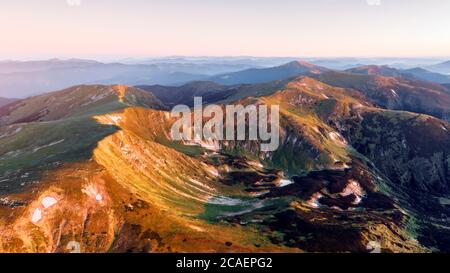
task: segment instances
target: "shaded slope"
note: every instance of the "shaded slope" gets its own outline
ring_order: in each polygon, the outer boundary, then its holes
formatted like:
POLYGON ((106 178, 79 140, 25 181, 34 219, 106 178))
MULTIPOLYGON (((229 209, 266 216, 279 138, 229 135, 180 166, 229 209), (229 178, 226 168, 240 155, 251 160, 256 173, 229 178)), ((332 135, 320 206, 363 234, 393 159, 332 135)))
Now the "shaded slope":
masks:
POLYGON ((191 82, 181 86, 163 86, 159 85, 147 86, 138 86, 138 88, 151 92, 153 94, 165 104, 169 106, 173 106, 179 104, 183 104, 193 106, 193 98, 197 96, 198 97, 202 97, 204 102, 211 102, 211 103, 225 99, 231 95, 236 92, 236 88, 229 86, 220 85, 213 82, 204 82, 198 81, 196 82, 191 82))
POLYGON ((253 84, 229 85, 231 86, 217 84, 212 82, 192 82, 178 87, 170 86, 139 86, 139 88, 150 92, 153 94, 165 104, 169 106, 173 106, 179 104, 184 104, 192 107, 194 102, 194 97, 201 97, 204 104, 233 102, 248 97, 259 97, 271 94, 286 84, 288 80, 282 81, 273 81, 265 83, 253 84))
POLYGON ((313 75, 314 78, 331 85, 347 88, 352 88, 361 92, 379 106, 383 108, 398 110, 403 110, 433 115, 439 118, 445 119, 449 119, 450 111, 450 95, 447 88, 438 84, 428 82, 399 78, 379 76, 357 74, 345 72, 329 72, 318 75, 313 75))

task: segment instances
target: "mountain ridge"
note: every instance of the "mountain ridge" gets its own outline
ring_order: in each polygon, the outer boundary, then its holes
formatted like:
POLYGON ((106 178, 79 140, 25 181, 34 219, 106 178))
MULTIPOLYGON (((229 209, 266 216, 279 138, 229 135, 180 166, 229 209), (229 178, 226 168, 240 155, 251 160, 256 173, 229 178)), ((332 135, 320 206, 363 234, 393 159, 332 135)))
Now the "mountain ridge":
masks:
POLYGON ((322 67, 303 61, 293 61, 286 64, 274 67, 257 69, 249 69, 232 73, 224 74, 212 77, 207 80, 211 81, 226 85, 245 84, 251 84, 267 82, 278 80, 283 80, 306 73, 315 73, 313 74, 321 73, 325 71, 329 71, 329 69, 322 67))
POLYGON ((445 61, 434 65, 428 66, 425 68, 434 72, 443 73, 447 75, 450 75, 450 61, 445 61))
POLYGON ((0 97, 0 107, 1 107, 8 104, 13 102, 17 100, 18 99, 8 98, 4 98, 0 97))
POLYGON ((387 66, 369 65, 364 66, 360 66, 345 70, 347 72, 358 74, 363 74, 368 75, 377 76, 398 77, 413 80, 419 80, 432 82, 439 83, 450 83, 450 77, 446 75, 432 72, 420 67, 411 68, 407 69, 398 69, 387 66))

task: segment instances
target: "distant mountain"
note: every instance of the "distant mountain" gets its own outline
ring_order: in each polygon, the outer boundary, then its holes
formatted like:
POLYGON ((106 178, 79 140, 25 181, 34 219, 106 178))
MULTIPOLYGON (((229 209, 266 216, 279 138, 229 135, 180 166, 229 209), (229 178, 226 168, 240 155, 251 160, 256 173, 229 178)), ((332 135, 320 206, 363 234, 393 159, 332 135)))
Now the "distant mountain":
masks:
POLYGON ((450 61, 446 61, 441 63, 425 67, 427 69, 433 72, 444 73, 442 74, 450 75, 450 61))
POLYGON ((394 68, 387 66, 368 65, 366 66, 360 66, 345 70, 346 72, 358 74, 383 76, 390 77, 397 77, 415 80, 420 80, 438 83, 450 83, 450 76, 432 72, 425 69, 419 67, 408 69, 403 70, 394 68))
POLYGON ((14 102, 16 99, 6 98, 1 98, 0 96, 0 107, 1 107, 7 104, 14 102))
POLYGON ((419 68, 414 68, 401 71, 409 75, 411 75, 418 79, 432 82, 441 83, 450 83, 450 76, 438 73, 432 72, 428 70, 421 68, 417 67, 419 68))
POLYGON ((206 76, 182 72, 183 68, 176 69, 176 65, 172 64, 168 65, 161 64, 139 65, 127 65, 119 63, 103 63, 86 60, 56 60, 24 62, 13 62, 9 61, 0 63, 0 96, 5 97, 15 97, 22 98, 42 93, 51 90, 57 90, 80 84, 124 84, 128 85, 151 84, 178 84, 204 78, 206 76))
POLYGON ((0 61, 0 74, 16 73, 23 72, 29 72, 46 70, 53 69, 62 69, 73 68, 80 67, 78 68, 89 66, 101 64, 101 63, 93 60, 77 59, 70 59, 66 60, 56 59, 48 59, 50 60, 28 61, 24 62, 18 61, 0 61))
POLYGON ((329 69, 306 62, 302 61, 294 61, 283 65, 269 68, 257 69, 249 69, 232 73, 229 73, 211 77, 207 80, 226 85, 245 84, 250 84, 268 82, 277 80, 281 80, 308 73, 317 74, 329 71, 329 69))
POLYGON ((346 72, 358 74, 371 75, 375 75, 393 77, 402 77, 403 75, 401 71, 394 68, 392 68, 388 66, 368 65, 366 66, 361 66, 345 70, 346 72))
POLYGON ((293 57, 263 57, 239 56, 235 57, 229 56, 225 57, 203 56, 171 56, 167 57, 163 57, 139 59, 128 58, 119 60, 120 63, 135 64, 173 64, 178 66, 182 64, 191 65, 194 70, 197 67, 216 67, 217 69, 206 71, 201 71, 200 74, 219 74, 251 68, 258 68, 278 66, 297 59, 293 57), (218 69, 227 70, 227 71, 218 72, 218 69))
POLYGON ((74 59, 65 60, 55 59, 36 61, 0 61, 0 97, 17 97, 22 98, 43 93, 50 90, 58 90, 80 84, 97 84, 152 85, 181 85, 191 81, 206 80, 214 75, 234 72, 252 68, 260 68, 286 61, 293 58, 224 58, 201 58, 175 57, 171 58, 158 58, 146 60, 134 60, 130 59, 122 60, 126 63, 104 63, 92 60, 74 59))

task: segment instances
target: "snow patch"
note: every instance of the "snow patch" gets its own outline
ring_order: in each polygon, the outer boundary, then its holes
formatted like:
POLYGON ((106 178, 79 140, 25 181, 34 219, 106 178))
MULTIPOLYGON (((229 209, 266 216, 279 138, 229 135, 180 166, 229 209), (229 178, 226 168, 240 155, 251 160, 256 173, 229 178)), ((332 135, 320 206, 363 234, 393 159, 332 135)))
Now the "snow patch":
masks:
POLYGON ((58 201, 54 198, 52 197, 48 197, 48 196, 44 198, 41 203, 42 203, 42 204, 46 209, 56 204, 57 204, 58 201))
POLYGON ((281 179, 279 183, 278 187, 284 187, 286 186, 294 183, 293 181, 285 179, 281 179))
POLYGON ((82 192, 86 194, 92 198, 93 198, 97 201, 99 201, 99 202, 103 200, 103 197, 96 188, 96 187, 92 185, 88 185, 82 189, 82 192))
POLYGON ((47 148, 61 143, 66 139, 62 139, 51 143, 47 145, 42 146, 34 148, 33 151, 34 152, 36 152, 42 149, 47 148))
POLYGON ((208 200, 208 204, 221 205, 234 206, 239 205, 243 203, 243 201, 239 199, 227 197, 225 196, 215 196, 208 200))
POLYGON ((204 229, 201 228, 197 226, 193 225, 188 225, 188 227, 196 231, 200 232, 204 232, 204 229))
POLYGON ((247 208, 239 211, 226 213, 222 214, 225 216, 235 216, 245 214, 261 208, 264 206, 264 202, 263 201, 259 201, 255 203, 251 203, 247 202, 245 204, 247 208))
POLYGON ((122 120, 122 117, 118 116, 110 116, 110 118, 115 124, 119 124, 117 123, 122 120))
MULTIPOLYGON (((217 152, 218 151, 220 150, 220 143, 216 140, 199 140, 195 138, 194 140, 190 141, 186 141, 182 144, 189 146, 199 146, 208 150, 217 152)), ((173 136, 171 136, 171 139, 173 139, 173 136)))
POLYGON ((362 199, 365 195, 365 193, 364 191, 358 182, 354 180, 349 180, 347 185, 340 194, 340 195, 345 197, 346 196, 352 195, 352 194, 356 196, 356 198, 353 202, 355 205, 360 203, 362 199))
POLYGON ((394 89, 391 89, 392 94, 396 97, 399 97, 397 93, 394 89))
POLYGON ((313 194, 309 200, 307 201, 307 205, 311 206, 309 207, 317 208, 321 206, 321 205, 319 201, 323 196, 320 192, 316 192, 318 193, 313 194))
POLYGON ((334 142, 344 146, 348 144, 347 143, 346 141, 339 133, 335 132, 331 132, 330 131, 329 136, 334 142))
POLYGON ((34 223, 36 223, 41 220, 42 216, 42 213, 40 209, 38 208, 36 208, 32 215, 31 221, 34 223))
POLYGON ((208 172, 210 173, 214 176, 218 177, 219 175, 218 171, 215 169, 209 169, 208 172))
POLYGON ((16 128, 13 132, 7 132, 4 134, 0 135, 0 139, 14 135, 18 133, 22 130, 22 127, 20 127, 16 128))
POLYGON ((248 161, 248 164, 255 167, 262 168, 264 167, 260 162, 252 161, 248 161))
POLYGON ((98 116, 95 118, 104 124, 111 125, 118 125, 118 122, 122 120, 122 116, 112 115, 104 115, 102 116, 98 116))
POLYGON ((215 191, 215 189, 205 184, 200 182, 200 181, 194 179, 190 179, 190 181, 191 183, 200 187, 205 188, 211 191, 215 191))
POLYGON ((103 93, 96 94, 90 97, 90 101, 86 101, 88 102, 82 104, 81 106, 86 106, 92 104, 101 100, 105 98, 110 94, 105 92, 103 93))

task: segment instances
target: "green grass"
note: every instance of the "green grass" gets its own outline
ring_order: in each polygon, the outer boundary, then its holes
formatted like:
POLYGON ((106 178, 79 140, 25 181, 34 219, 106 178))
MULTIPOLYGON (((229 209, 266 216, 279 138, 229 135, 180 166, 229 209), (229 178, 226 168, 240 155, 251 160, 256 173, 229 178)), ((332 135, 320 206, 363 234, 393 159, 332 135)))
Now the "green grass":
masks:
POLYGON ((173 149, 177 151, 192 157, 196 157, 201 155, 208 151, 204 148, 200 146, 196 145, 185 145, 179 141, 173 141, 169 140, 166 138, 158 136, 156 140, 158 143, 165 146, 173 149))
POLYGON ((3 194, 5 190, 14 191, 18 183, 29 182, 40 177, 43 171, 53 168, 56 163, 74 162, 91 158, 93 151, 99 141, 107 136, 112 134, 118 130, 115 126, 99 124, 93 118, 79 117, 49 122, 35 123, 20 125, 23 129, 18 133, 14 135, 0 139, 0 177, 8 177, 13 183, 2 188, 3 194), (30 174, 26 177, 21 177, 28 172, 30 174))
POLYGON ((198 215, 198 217, 212 223, 218 222, 223 219, 237 217, 245 221, 250 222, 255 215, 265 216, 271 216, 274 212, 285 209, 289 206, 289 200, 280 198, 274 199, 267 199, 263 201, 257 198, 251 197, 246 197, 238 196, 240 197, 230 196, 230 198, 241 200, 241 203, 234 205, 224 205, 214 204, 208 203, 204 205, 204 213, 198 215), (261 207, 255 205, 259 202, 263 202, 261 207), (239 215, 233 216, 228 214, 236 213, 239 215))

